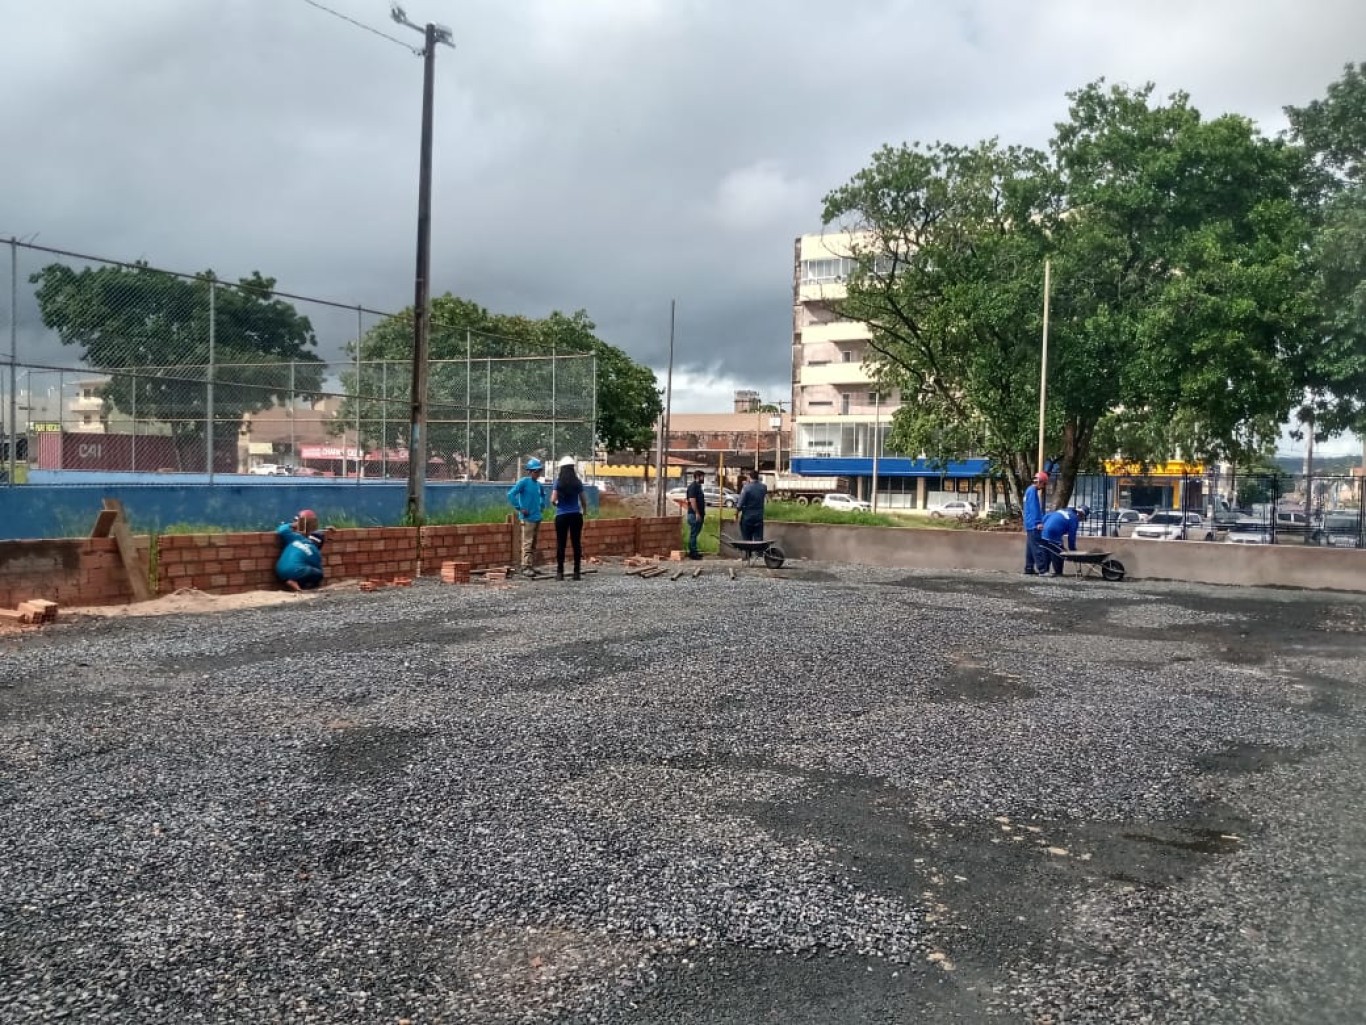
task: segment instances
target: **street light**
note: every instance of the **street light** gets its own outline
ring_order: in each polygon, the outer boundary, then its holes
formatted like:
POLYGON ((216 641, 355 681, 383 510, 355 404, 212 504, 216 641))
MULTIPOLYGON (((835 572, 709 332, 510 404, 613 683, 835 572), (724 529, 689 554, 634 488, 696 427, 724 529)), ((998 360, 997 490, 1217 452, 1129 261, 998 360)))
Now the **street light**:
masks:
POLYGON ((878 480, 880 441, 879 437, 880 429, 880 392, 874 392, 875 416, 873 426, 872 459, 872 481, 871 512, 876 513, 878 509, 878 480))

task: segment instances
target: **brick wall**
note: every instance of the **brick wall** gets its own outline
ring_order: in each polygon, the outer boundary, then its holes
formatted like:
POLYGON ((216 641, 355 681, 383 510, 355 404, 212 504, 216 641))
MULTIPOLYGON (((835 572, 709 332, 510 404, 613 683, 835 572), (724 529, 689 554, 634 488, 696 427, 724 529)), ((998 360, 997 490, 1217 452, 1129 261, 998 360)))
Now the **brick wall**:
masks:
MULTIPOLYGON (((417 575, 421 543, 421 576, 438 576, 443 561, 466 561, 474 570, 516 563, 519 533, 515 523, 400 528, 341 529, 329 531, 323 551, 326 581, 417 575)), ((129 603, 133 598, 113 538, 0 542, 0 607, 13 607, 22 601, 41 596, 67 606, 129 603)), ((280 547, 273 531, 240 533, 161 535, 157 540, 156 594, 168 594, 185 587, 212 593, 235 593, 279 587, 273 572, 280 547)), ((663 555, 679 547, 678 517, 656 519, 600 519, 585 522, 584 556, 609 557, 639 553, 663 555)), ((537 544, 544 563, 554 562, 554 522, 544 523, 537 544)), ((149 538, 141 536, 134 539, 144 560, 148 556, 149 538)))
MULTIPOLYGON (((132 590, 124 573, 115 541, 111 538, 93 539, 64 539, 0 542, 0 607, 12 608, 22 601, 42 597, 55 601, 62 605, 96 605, 132 602, 132 590)), ((142 536, 134 539, 144 561, 148 552, 149 538, 142 536)))

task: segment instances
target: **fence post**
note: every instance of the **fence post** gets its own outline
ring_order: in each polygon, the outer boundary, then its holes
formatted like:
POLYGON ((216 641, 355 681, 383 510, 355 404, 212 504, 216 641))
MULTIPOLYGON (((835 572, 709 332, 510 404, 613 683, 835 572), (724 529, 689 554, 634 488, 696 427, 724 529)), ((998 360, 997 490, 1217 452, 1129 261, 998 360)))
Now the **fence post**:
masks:
POLYGON ((361 435, 362 369, 362 355, 363 317, 362 307, 358 304, 356 308, 357 316, 356 369, 356 483, 359 488, 364 468, 361 435))
POLYGON ((208 364, 206 378, 206 409, 207 415, 206 438, 206 450, 208 481, 212 485, 214 477, 214 376, 216 329, 216 280, 210 275, 209 282, 208 364))
MULTIPOLYGON (((10 356, 9 379, 9 413, 10 429, 8 433, 9 450, 7 486, 14 487, 16 471, 17 425, 17 299, 17 261, 18 257, 17 240, 13 236, 10 240, 11 272, 10 293, 10 356)), ((31 396, 32 389, 30 376, 28 390, 31 396)), ((31 398, 27 405, 32 406, 31 398)))
POLYGON ((466 401, 465 406, 466 428, 466 435, 464 449, 464 472, 467 480, 473 478, 471 462, 472 450, 471 422, 472 418, 471 396, 471 359, 472 353, 470 328, 466 328, 466 401))

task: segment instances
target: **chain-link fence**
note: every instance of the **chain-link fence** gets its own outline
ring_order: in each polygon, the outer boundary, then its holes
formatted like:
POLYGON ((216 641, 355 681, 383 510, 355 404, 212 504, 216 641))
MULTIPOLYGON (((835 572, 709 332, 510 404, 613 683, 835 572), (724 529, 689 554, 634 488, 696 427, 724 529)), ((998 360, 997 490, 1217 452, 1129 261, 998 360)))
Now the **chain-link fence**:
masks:
MULTIPOLYGON (((275 291, 273 281, 256 276, 234 282, 112 261, 9 240, 1 256, 0 327, 8 336, 0 360, 0 468, 14 481, 16 466, 58 470, 173 471, 216 474, 259 473, 381 478, 407 476, 413 411, 412 312, 396 314, 275 291)), ((555 343, 489 334, 432 318, 424 443, 428 480, 512 478, 523 455, 593 457, 596 415, 596 361, 592 353, 555 351, 555 343)))
POLYGON ((1200 474, 1089 476, 1079 477, 1070 504, 1090 506, 1092 514, 1081 530, 1087 534, 1148 540, 1199 540, 1249 544, 1301 544, 1350 548, 1366 547, 1366 521, 1363 501, 1366 478, 1356 474, 1345 475, 1269 473, 1245 474, 1212 471, 1200 474))

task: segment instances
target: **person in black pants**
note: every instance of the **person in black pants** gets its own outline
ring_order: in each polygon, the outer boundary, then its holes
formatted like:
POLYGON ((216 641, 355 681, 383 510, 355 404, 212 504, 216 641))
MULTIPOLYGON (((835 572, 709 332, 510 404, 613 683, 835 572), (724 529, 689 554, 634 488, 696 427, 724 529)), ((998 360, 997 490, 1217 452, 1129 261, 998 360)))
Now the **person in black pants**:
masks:
POLYGON ((703 489, 704 471, 696 470, 693 481, 686 490, 687 511, 686 516, 689 529, 688 542, 688 558, 695 560, 703 559, 698 547, 698 539, 704 524, 706 505, 705 494, 703 489))
POLYGON ((565 455, 559 462, 559 472, 551 496, 551 504, 555 510, 555 517, 557 580, 564 580, 566 540, 573 544, 573 580, 581 580, 581 540, 584 517, 587 511, 585 488, 578 476, 573 458, 565 455))

